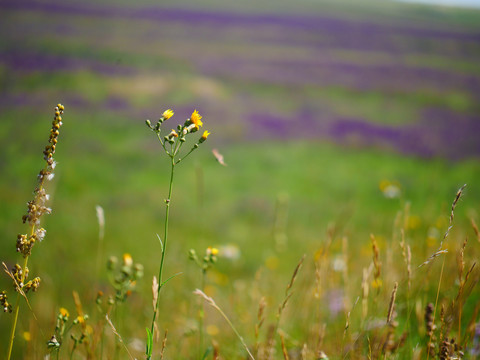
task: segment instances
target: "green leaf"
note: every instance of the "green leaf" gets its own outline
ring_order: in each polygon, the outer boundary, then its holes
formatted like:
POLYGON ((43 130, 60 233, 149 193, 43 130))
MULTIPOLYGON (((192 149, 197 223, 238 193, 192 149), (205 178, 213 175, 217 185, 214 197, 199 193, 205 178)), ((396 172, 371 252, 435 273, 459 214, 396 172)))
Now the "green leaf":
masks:
POLYGON ((156 234, 159 241, 161 245, 162 252, 163 254, 163 248, 164 250, 163 246, 163 243, 159 235, 157 234, 156 234))
POLYGON ((159 289, 160 290, 168 281, 177 276, 182 274, 184 273, 180 272, 178 273, 177 273, 171 276, 163 282, 160 284, 159 289))
POLYGON ((146 355, 150 358, 152 354, 153 346, 153 335, 150 330, 151 329, 146 328, 147 334, 146 351, 146 355))
POLYGON ((202 358, 202 360, 205 360, 207 357, 212 351, 213 350, 211 346, 207 348, 202 358))

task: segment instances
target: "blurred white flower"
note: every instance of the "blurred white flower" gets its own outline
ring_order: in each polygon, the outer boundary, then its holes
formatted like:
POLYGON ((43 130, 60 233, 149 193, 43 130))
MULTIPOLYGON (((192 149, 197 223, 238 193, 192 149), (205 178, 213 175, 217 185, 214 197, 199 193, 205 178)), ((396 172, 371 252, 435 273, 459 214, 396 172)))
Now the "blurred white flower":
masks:
POLYGON ((235 260, 239 258, 241 254, 238 246, 234 244, 228 244, 223 246, 222 245, 219 249, 219 253, 220 252, 222 258, 226 258, 228 259, 235 260))

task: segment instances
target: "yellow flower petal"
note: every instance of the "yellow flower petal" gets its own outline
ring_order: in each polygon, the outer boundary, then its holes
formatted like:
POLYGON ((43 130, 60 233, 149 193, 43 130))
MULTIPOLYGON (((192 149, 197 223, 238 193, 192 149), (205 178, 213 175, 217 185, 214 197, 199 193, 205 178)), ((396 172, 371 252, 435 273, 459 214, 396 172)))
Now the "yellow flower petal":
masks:
POLYGON ((205 140, 206 140, 211 133, 209 131, 205 130, 202 136, 202 139, 205 140))
POLYGON ((123 256, 123 261, 125 266, 132 266, 133 262, 133 260, 130 254, 126 253, 123 256))
POLYGON ((193 124, 194 124, 198 131, 199 127, 201 127, 203 126, 203 122, 201 121, 202 117, 198 112, 196 109, 192 114, 190 119, 193 124))
POLYGON ((171 109, 167 109, 169 110, 164 111, 162 115, 162 117, 166 120, 167 120, 173 116, 174 114, 174 113, 171 109))
POLYGON ((24 340, 28 342, 31 341, 31 336, 30 332, 26 331, 24 333, 23 331, 23 336, 24 340))

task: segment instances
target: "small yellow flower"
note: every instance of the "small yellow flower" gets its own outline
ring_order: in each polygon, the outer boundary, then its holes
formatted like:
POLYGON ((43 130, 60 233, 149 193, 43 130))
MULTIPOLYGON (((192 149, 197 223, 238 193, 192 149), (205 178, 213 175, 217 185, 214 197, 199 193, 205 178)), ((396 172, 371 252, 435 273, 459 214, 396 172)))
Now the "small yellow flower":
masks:
POLYGON ((204 142, 205 141, 211 133, 209 131, 205 130, 201 138, 201 140, 202 138, 204 142))
POLYGON ((133 264, 133 260, 130 254, 126 253, 123 256, 123 261, 125 266, 132 266, 133 264))
POLYGON ((372 280, 371 284, 372 288, 377 289, 381 287, 382 287, 383 283, 381 279, 377 278, 377 279, 372 280))
POLYGON ((31 336, 30 332, 26 331, 24 333, 23 331, 23 336, 24 340, 28 342, 31 341, 31 336))
POLYGON ((209 246, 206 251, 207 255, 212 255, 214 256, 218 255, 219 251, 217 248, 211 247, 209 246))
POLYGON ((162 115, 162 117, 165 119, 163 120, 168 120, 170 118, 174 115, 174 113, 171 109, 167 109, 169 110, 164 111, 162 115))
POLYGON ((77 320, 78 323, 83 324, 85 323, 85 319, 84 316, 79 315, 76 320, 77 320))
POLYGON ((94 331, 92 326, 91 325, 87 325, 85 330, 87 335, 88 333, 89 335, 93 334, 94 331))
POLYGON ((59 310, 59 311, 63 318, 64 317, 69 317, 69 313, 68 310, 62 307, 59 310))
POLYGON ((276 270, 279 266, 280 262, 277 256, 269 256, 265 261, 265 265, 268 269, 272 270, 276 270))
POLYGON ((408 217, 407 222, 407 228, 410 229, 414 230, 419 228, 421 225, 421 219, 420 217, 415 215, 412 215, 408 217))
POLYGON ((219 334, 219 330, 217 326, 212 324, 206 327, 206 331, 208 335, 213 336, 217 335, 219 334))
POLYGON ((203 126, 203 122, 201 121, 202 117, 198 112, 196 109, 192 114, 190 119, 193 124, 194 124, 196 129, 200 129, 198 128, 203 126))

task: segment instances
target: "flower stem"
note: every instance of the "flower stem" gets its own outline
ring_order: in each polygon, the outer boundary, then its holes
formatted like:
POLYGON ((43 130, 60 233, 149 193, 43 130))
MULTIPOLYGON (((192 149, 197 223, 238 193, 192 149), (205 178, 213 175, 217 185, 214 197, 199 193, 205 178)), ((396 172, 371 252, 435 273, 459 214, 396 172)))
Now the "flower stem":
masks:
MULTIPOLYGON (((14 310, 14 317, 11 331, 8 352, 7 360, 10 360, 13 348, 13 346, 15 335, 16 327, 18 319, 19 312, 20 306, 20 294, 18 291, 17 295, 14 310)), ((25 279, 26 270, 28 262, 28 256, 26 256, 24 260, 23 268, 22 273, 22 281, 20 285, 24 283, 25 279)), ((33 228, 32 233, 35 232, 33 228)))
MULTIPOLYGON (((169 212, 172 194, 173 185, 174 171, 175 161, 173 156, 171 156, 171 169, 168 198, 165 200, 166 208, 165 216, 164 233, 164 237, 162 245, 162 253, 159 272, 158 279, 157 301, 156 301, 151 327, 151 334, 154 334, 154 326, 158 311, 159 305, 159 297, 162 285, 163 270, 166 250, 168 235, 169 212)), ((151 359, 151 354, 147 354, 147 359, 151 359)))

